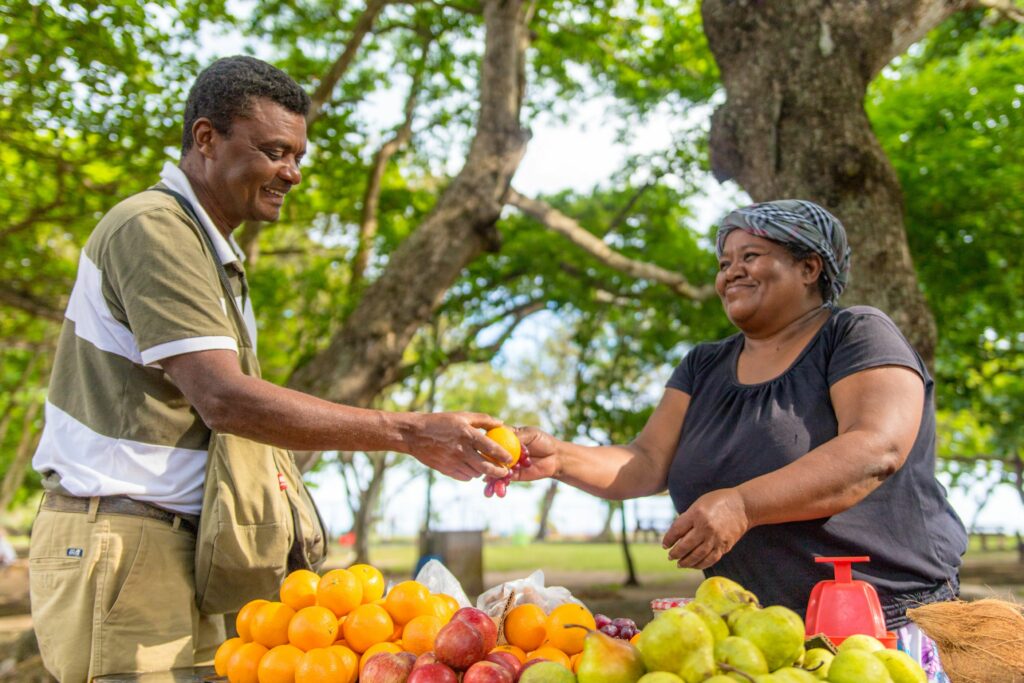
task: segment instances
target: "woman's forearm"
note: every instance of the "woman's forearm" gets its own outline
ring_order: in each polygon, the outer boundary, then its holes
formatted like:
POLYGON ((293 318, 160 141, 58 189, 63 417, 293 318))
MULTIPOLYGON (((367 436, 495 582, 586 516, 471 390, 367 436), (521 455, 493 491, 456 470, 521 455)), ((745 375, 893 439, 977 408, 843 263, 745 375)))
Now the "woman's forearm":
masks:
POLYGON ((869 431, 852 431, 836 437, 785 467, 740 484, 736 488, 743 500, 750 526, 825 518, 848 509, 862 500, 901 467, 904 458, 895 442, 869 431))
POLYGON ((649 495, 662 491, 666 485, 667 473, 662 465, 657 464, 656 459, 634 444, 603 446, 584 446, 560 441, 559 450, 560 469, 556 474, 556 479, 599 497, 611 500, 622 500, 649 495))

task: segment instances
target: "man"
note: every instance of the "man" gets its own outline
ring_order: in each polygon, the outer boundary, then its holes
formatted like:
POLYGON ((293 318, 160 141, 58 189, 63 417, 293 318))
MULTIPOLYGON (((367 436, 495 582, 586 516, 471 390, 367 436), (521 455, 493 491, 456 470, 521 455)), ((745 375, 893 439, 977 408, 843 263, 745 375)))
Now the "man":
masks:
POLYGON ((338 405, 268 383, 241 368, 254 366, 256 330, 240 255, 230 235, 244 220, 276 221, 286 194, 301 182, 300 162, 306 150, 307 94, 282 71, 249 56, 216 61, 198 77, 187 99, 180 166, 165 164, 158 187, 179 193, 194 208, 194 219, 170 193, 149 190, 124 200, 102 218, 84 248, 60 339, 46 409, 46 426, 32 464, 43 476, 47 491, 33 529, 31 548, 31 594, 33 619, 45 665, 63 683, 88 680, 107 673, 166 670, 211 660, 214 645, 223 638, 223 619, 202 616, 195 609, 193 568, 196 520, 200 507, 210 429, 293 450, 399 450, 458 480, 506 472, 479 454, 508 463, 509 455, 480 432, 501 422, 476 413, 425 414, 390 413, 338 405), (226 299, 217 261, 221 263, 237 301, 226 299), (237 302, 243 315, 228 314, 237 302))

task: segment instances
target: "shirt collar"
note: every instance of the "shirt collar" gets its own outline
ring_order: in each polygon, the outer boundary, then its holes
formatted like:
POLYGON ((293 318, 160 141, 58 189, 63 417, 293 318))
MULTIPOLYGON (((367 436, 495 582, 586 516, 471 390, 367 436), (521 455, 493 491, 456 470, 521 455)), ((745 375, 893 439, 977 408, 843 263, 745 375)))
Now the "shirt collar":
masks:
POLYGON ((168 188, 177 192, 189 200, 201 222, 202 226, 210 237, 219 258, 222 264, 245 261, 245 257, 232 236, 226 238, 217 228, 197 198, 187 177, 179 167, 168 160, 161 169, 160 178, 168 188))

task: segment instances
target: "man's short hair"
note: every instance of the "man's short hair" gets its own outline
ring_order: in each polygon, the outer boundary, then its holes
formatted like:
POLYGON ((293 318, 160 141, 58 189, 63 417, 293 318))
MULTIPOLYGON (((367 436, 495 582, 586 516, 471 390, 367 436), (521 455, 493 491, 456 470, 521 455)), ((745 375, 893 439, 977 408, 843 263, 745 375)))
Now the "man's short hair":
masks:
POLYGON ((247 56, 234 56, 217 60, 199 74, 189 93, 185 109, 182 139, 182 157, 190 150, 193 144, 192 127, 198 118, 208 118, 216 130, 225 136, 230 135, 231 124, 235 118, 245 118, 250 114, 253 101, 259 98, 266 98, 297 114, 306 116, 310 105, 310 99, 303 89, 289 76, 279 69, 261 60, 247 56))

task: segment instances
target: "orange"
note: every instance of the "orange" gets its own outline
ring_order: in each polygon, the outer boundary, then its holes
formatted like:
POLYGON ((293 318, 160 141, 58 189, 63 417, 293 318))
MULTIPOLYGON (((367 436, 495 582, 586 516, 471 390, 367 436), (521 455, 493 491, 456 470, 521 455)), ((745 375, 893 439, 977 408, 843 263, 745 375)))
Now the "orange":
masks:
POLYGON ((349 567, 347 570, 357 577, 361 583, 363 588, 362 604, 371 603, 379 599, 383 596, 385 589, 385 581, 381 572, 373 566, 365 564, 357 564, 349 567))
POLYGON ((574 603, 566 603, 553 609, 548 616, 546 623, 547 637, 550 645, 569 655, 581 652, 583 648, 583 642, 588 628, 592 630, 596 628, 594 617, 585 607, 574 603), (580 625, 586 628, 566 628, 566 625, 580 625))
POLYGON ((270 602, 259 607, 255 612, 250 622, 250 631, 253 641, 271 649, 288 643, 288 630, 289 624, 296 612, 286 604, 279 602, 270 602))
POLYGON ((355 683, 358 677, 359 671, 359 657, 350 648, 336 644, 327 649, 336 655, 342 667, 344 675, 339 679, 340 683, 355 683))
POLYGON ((504 632, 506 640, 510 643, 528 652, 536 649, 542 645, 546 637, 546 625, 547 617, 542 608, 534 604, 522 604, 513 608, 508 614, 504 623, 504 632))
POLYGON ((499 645, 490 651, 493 652, 509 652, 519 659, 520 663, 525 663, 527 660, 527 656, 525 651, 518 647, 513 645, 499 645))
POLYGON ((319 583, 316 596, 317 604, 328 608, 338 617, 346 615, 353 609, 362 603, 362 584, 357 577, 346 569, 336 569, 325 574, 319 583))
POLYGON ((452 609, 449 602, 442 595, 432 594, 429 598, 429 602, 431 609, 430 613, 439 618, 443 624, 447 624, 457 609, 452 609))
POLYGON ((257 643, 248 642, 242 645, 233 653, 228 662, 227 673, 229 683, 258 683, 258 666, 262 657, 268 652, 267 648, 257 643))
POLYGON ((521 444, 516 434, 511 428, 504 426, 499 426, 486 432, 486 436, 500 445, 512 458, 511 463, 506 464, 493 460, 491 461, 504 466, 511 467, 518 462, 521 452, 521 444))
POLYGON ((571 664, 570 657, 560 650, 549 645, 545 645, 535 650, 526 654, 527 661, 538 658, 556 662, 561 664, 567 668, 571 669, 571 664))
POLYGON ((343 628, 344 638, 350 648, 357 653, 364 652, 374 644, 387 641, 395 630, 395 626, 389 613, 381 606, 374 604, 367 604, 356 608, 349 614, 344 623, 343 628))
POLYGON ((300 649, 288 644, 284 644, 272 648, 260 660, 257 671, 259 683, 294 683, 295 667, 304 654, 300 649))
POLYGON ((257 599, 249 602, 239 611, 236 617, 236 630, 239 636, 246 642, 250 642, 252 638, 250 630, 250 626, 252 618, 257 610, 263 605, 269 602, 263 599, 257 599))
POLYGON ((218 648, 215 654, 214 663, 215 671, 218 676, 223 677, 227 675, 227 668, 230 658, 234 653, 245 641, 239 637, 235 637, 224 641, 218 648))
POLYGON ((637 645, 639 641, 640 633, 638 633, 632 637, 629 641, 632 645, 636 646, 637 645))
POLYGON ((413 618, 422 614, 431 614, 432 610, 429 601, 430 593, 425 586, 412 580, 399 583, 390 590, 385 599, 385 608, 397 624, 405 624, 413 618))
POLYGON ((319 606, 311 606, 300 609, 292 619, 288 627, 288 638, 289 642, 305 652, 319 648, 325 648, 333 644, 336 638, 338 629, 338 622, 333 612, 325 607, 319 606))
POLYGON ((359 662, 359 673, 362 674, 363 669, 370 658, 380 653, 397 653, 402 652, 401 646, 390 642, 382 642, 374 645, 367 649, 361 656, 359 662))
POLYGON ((436 636, 444 624, 441 619, 433 614, 416 616, 406 624, 403 630, 402 641, 405 650, 418 656, 433 649, 436 636))
POLYGON ((280 593, 281 601, 296 611, 316 604, 316 597, 317 587, 321 579, 319 575, 309 570, 296 570, 288 575, 281 584, 280 593))
POLYGON ((343 679, 344 672, 341 661, 331 650, 323 648, 316 648, 302 654, 295 667, 295 683, 340 683, 343 679))
POLYGON ((578 673, 580 661, 582 657, 582 653, 578 653, 570 656, 571 669, 574 673, 578 673))

